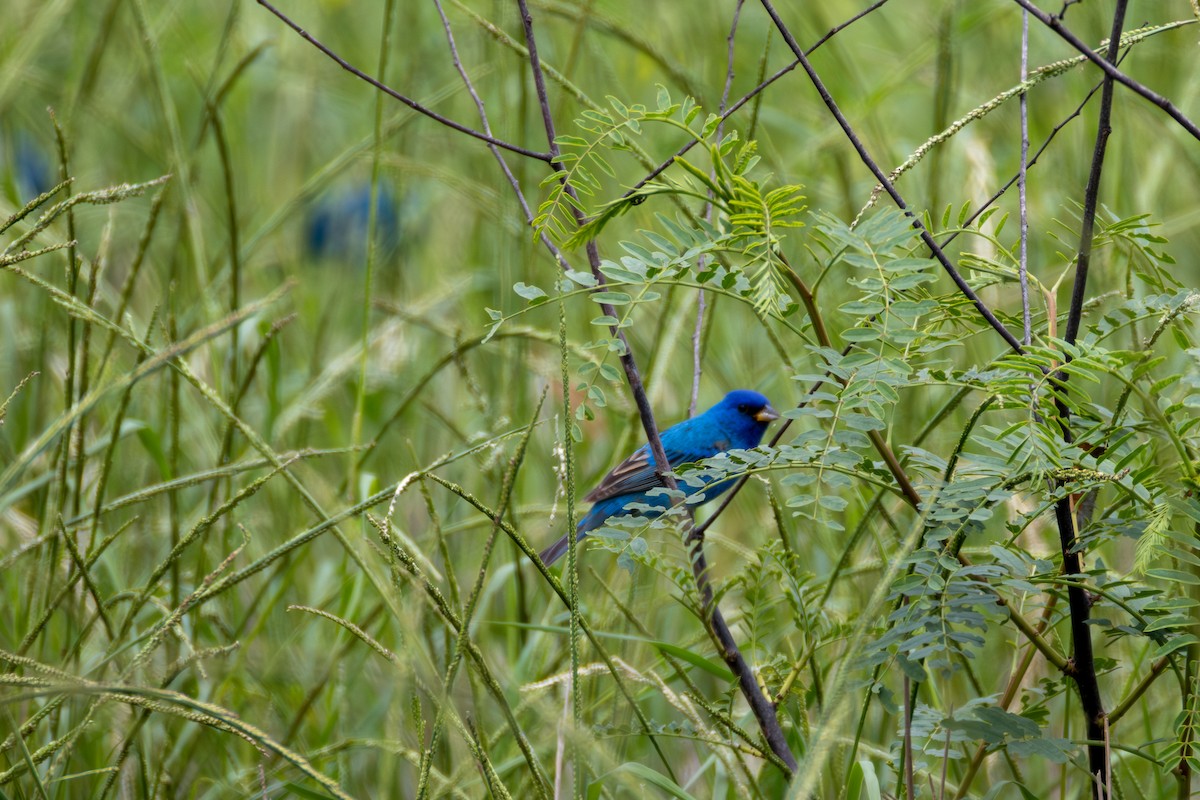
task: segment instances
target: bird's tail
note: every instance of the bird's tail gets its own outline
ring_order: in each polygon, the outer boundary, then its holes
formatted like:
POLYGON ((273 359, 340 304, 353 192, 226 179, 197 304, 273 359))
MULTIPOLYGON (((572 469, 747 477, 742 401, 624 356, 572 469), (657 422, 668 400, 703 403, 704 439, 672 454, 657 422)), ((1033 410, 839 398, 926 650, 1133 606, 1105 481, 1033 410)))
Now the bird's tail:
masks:
MULTIPOLYGON (((598 528, 605 522, 613 511, 606 503, 598 503, 580 520, 575 533, 577 540, 582 540, 589 532, 598 528)), ((568 548, 568 534, 564 534, 560 539, 540 553, 540 558, 547 566, 551 565, 565 554, 568 548)))
POLYGON ((553 564, 567 552, 570 534, 564 534, 562 537, 540 553, 541 560, 548 566, 553 564))

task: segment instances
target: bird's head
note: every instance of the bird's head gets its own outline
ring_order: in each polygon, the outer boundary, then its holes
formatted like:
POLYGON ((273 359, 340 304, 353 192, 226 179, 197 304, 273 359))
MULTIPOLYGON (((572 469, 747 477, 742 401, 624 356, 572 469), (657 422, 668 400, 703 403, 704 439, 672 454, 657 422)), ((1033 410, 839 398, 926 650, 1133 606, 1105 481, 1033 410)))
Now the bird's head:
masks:
POLYGON ((747 444, 740 444, 734 446, 751 447, 757 446, 768 424, 780 417, 765 396, 757 392, 749 390, 736 390, 730 392, 712 410, 722 418, 728 428, 740 434, 740 438, 751 442, 747 444))

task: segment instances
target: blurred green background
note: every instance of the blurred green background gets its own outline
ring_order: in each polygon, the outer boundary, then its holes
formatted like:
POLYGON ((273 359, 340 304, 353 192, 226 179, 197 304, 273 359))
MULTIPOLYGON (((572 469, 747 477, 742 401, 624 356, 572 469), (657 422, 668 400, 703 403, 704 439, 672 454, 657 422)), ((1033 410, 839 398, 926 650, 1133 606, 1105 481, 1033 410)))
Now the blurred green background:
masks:
MULTIPOLYGON (((557 538, 567 523, 558 445, 562 410, 556 303, 528 312, 482 346, 489 306, 511 314, 525 307, 514 282, 552 287, 558 268, 532 236, 511 190, 485 146, 384 98, 378 147, 374 135, 378 96, 254 3, 9 1, 0 38, 0 218, 60 179, 51 107, 63 130, 75 192, 172 175, 152 230, 146 228, 157 189, 114 205, 78 206, 74 216, 83 298, 95 266, 94 307, 113 316, 143 238, 148 242, 123 323, 158 348, 219 320, 239 306, 289 284, 287 297, 188 354, 190 368, 227 400, 255 362, 238 414, 278 452, 372 444, 370 451, 304 457, 292 472, 327 513, 339 511, 449 454, 464 454, 438 473, 494 506, 516 438, 550 388, 514 488, 510 519, 536 549, 557 538), (373 283, 366 285, 368 198, 375 158, 379 169, 373 283), (360 435, 354 430, 365 313, 369 341, 360 435), (295 313, 266 348, 270 326, 295 313)), ((324 533, 184 618, 133 681, 158 686, 179 659, 238 641, 236 651, 189 661, 167 687, 226 708, 305 757, 354 796, 412 796, 423 737, 454 641, 416 582, 397 580, 371 524, 358 515, 341 525, 346 545, 324 533), (294 603, 323 609, 362 626, 405 664, 399 671, 335 624, 287 608, 294 603)), ((58 441, 31 460, 0 494, 0 649, 15 652, 71 571, 63 551, 51 546, 60 514, 85 547, 128 524, 91 570, 117 620, 179 537, 265 470, 237 471, 106 513, 97 532, 88 518, 102 471, 107 501, 220 466, 227 420, 175 373, 164 369, 136 384, 123 413, 121 391, 104 396, 75 429, 91 458, 62 476, 58 441), (125 420, 109 469, 101 467, 117 413, 125 420), (48 544, 12 555, 41 536, 48 544)), ((812 61, 874 157, 889 170, 947 125, 1019 82, 1020 11, 1014 3, 894 0, 824 44, 812 61)), ((129 752, 110 797, 323 796, 292 767, 236 738, 178 718, 107 703, 76 733, 90 699, 71 698, 26 737, 30 751, 76 734, 43 764, 51 797, 99 797, 124 747, 129 752)), ((532 2, 541 56, 592 101, 653 104, 658 83, 715 111, 720 101, 733 3, 653 4, 532 2)), ((90 598, 76 585, 24 654, 84 678, 112 680, 134 646, 238 547, 234 571, 322 520, 280 477, 213 524, 156 586, 123 642, 100 630, 90 598)), ((472 635, 550 774, 560 745, 561 688, 522 689, 569 669, 564 635, 565 609, 503 535, 487 573, 472 635)), ((1200 283, 1200 147, 1156 108, 1118 89, 1101 198, 1105 215, 1150 214, 1185 286, 1200 283)), ((89 348, 93 388, 136 367, 136 352, 118 341, 103 375, 97 371, 107 333, 96 327, 89 342, 45 291, 0 272, 0 400, 31 372, 40 372, 11 402, 0 433, 0 464, 11 465, 63 413, 70 348, 89 348)), ((803 183, 809 207, 853 220, 875 184, 799 69, 727 123, 760 145, 756 176, 768 186, 803 183)), ((515 3, 446 2, 461 58, 488 109, 494 136, 538 150, 547 147, 521 40, 515 3)), ((939 221, 945 208, 977 207, 1018 170, 1018 107, 1013 99, 935 149, 897 183, 910 205, 939 221)), ((807 387, 791 377, 814 368, 804 344, 783 338, 784 361, 747 306, 722 299, 709 306, 700 407, 738 386, 763 390, 780 410, 797 404, 807 387)), ((1096 123, 1095 100, 1061 132, 1030 173, 1030 270, 1051 285, 1072 255, 1096 123)), ((397 499, 392 523, 455 606, 474 582, 489 520, 434 483, 417 481, 397 499)), ((474 105, 454 70, 433 3, 397 3, 385 82, 442 114, 478 128, 474 105)), ((657 638, 713 656, 700 624, 666 596, 670 585, 644 570, 630 577, 607 552, 586 552, 581 594, 594 629, 642 637, 590 573, 592 568, 657 638)), ((696 294, 680 289, 642 312, 629 335, 661 423, 687 416, 696 294)), ((378 70, 383 3, 288 0, 280 9, 364 72, 378 70)), ((1196 25, 1161 33, 1132 49, 1121 68, 1197 118, 1196 25)), ((575 449, 578 496, 641 440, 628 390, 615 383, 575 449)), ((585 685, 585 720, 598 728, 597 774, 629 760, 659 764, 613 683, 601 676, 585 685)), ((480 733, 513 796, 532 796, 525 764, 477 673, 456 682, 451 705, 480 733)), ((776 525, 761 486, 751 485, 712 534, 717 581, 732 575, 776 525)), ((791 59, 759 5, 746 3, 737 28, 732 99, 791 59)), ((1035 149, 1100 79, 1087 64, 1040 83, 1029 96, 1030 134, 1035 149)), ((735 796, 736 782, 686 735, 664 745, 697 796, 735 796)), ((485 796, 462 733, 448 731, 434 764, 434 793, 485 796)), ((779 5, 802 44, 864 9, 862 1, 779 5)), ((811 573, 826 576, 841 553, 843 532, 784 520, 811 573)), ((872 587, 887 550, 877 544, 820 612, 836 627, 872 587)), ((565 308, 573 371, 592 356, 594 304, 576 297, 565 308)), ((617 220, 600 241, 605 258, 670 207, 650 201, 617 220)), ((904 444, 949 390, 904 397, 890 437, 904 444)), ((1090 44, 1106 36, 1111 3, 1090 1, 1069 8, 1068 25, 1090 44)), ((1127 257, 1110 247, 1093 267, 1093 297, 1125 287, 1127 257)), ((1128 28, 1195 18, 1183 1, 1134 5, 1128 28)), ((1076 54, 1034 22, 1030 39, 1030 69, 1076 54)), ((534 208, 544 196, 545 165, 505 154, 534 208)), ((630 679, 657 724, 678 724, 680 713, 630 670, 630 679)), ((560 134, 570 133, 583 104, 554 81, 550 96, 560 134)), ((53 252, 21 266, 53 285, 67 287, 67 257, 53 252)), ((649 127, 640 144, 659 162, 684 142, 677 132, 649 127)), ((975 336, 964 342, 960 363, 983 363, 1002 351, 997 336, 975 336)), ((639 667, 658 663, 653 646, 613 639, 610 652, 639 667)), ((617 161, 606 201, 647 172, 630 157, 617 161)), ((984 300, 1010 316, 1020 312, 1015 286, 988 288, 984 300)), ((865 735, 881 764, 895 733, 882 716, 865 735)), ((40 701, 26 699, 0 718, 0 737, 28 718, 40 701)), ((835 322, 851 289, 832 278, 822 298, 835 322)), ((1017 237, 1015 186, 1001 201, 1006 246, 1017 237)), ((799 272, 811 267, 800 230, 784 244, 799 272)), ((9 797, 38 796, 27 775, 0 786, 9 797)), ((259 457, 238 433, 228 456, 236 464, 259 457)), ((990 254, 982 238, 961 237, 950 251, 990 254)), ((604 790, 612 797, 654 791, 632 779, 604 790)), ((925 446, 945 452, 957 435, 949 426, 925 446)), ((63 241, 70 235, 61 219, 37 241, 63 241)), ((719 699, 723 682, 701 671, 696 680, 719 699)), ((760 653, 755 631, 742 630, 749 659, 760 653)), ((24 763, 10 746, 0 772, 24 763)))

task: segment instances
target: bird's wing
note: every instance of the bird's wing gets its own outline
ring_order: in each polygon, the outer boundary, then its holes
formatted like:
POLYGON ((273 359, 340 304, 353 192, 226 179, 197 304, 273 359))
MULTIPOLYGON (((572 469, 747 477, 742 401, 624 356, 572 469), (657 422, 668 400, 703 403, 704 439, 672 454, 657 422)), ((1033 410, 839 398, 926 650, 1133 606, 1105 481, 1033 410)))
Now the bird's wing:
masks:
POLYGON ((648 446, 643 446, 611 470, 589 494, 584 498, 586 502, 598 502, 619 495, 645 491, 662 485, 654 469, 648 446))
MULTIPOLYGON (((655 470, 648 446, 643 446, 632 455, 612 469, 585 498, 585 502, 597 502, 620 495, 644 492, 663 485, 655 470)), ((674 447, 664 440, 664 448, 669 464, 672 468, 710 456, 718 452, 718 448, 674 447)))

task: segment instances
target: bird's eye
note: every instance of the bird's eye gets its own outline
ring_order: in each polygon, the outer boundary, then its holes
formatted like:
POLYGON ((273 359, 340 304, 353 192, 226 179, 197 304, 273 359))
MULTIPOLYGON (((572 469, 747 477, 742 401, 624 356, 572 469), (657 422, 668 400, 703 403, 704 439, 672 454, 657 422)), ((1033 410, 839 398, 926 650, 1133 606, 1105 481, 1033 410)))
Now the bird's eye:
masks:
POLYGON ((739 404, 738 407, 739 412, 743 412, 743 413, 747 412, 747 405, 743 403, 744 404, 739 404))

